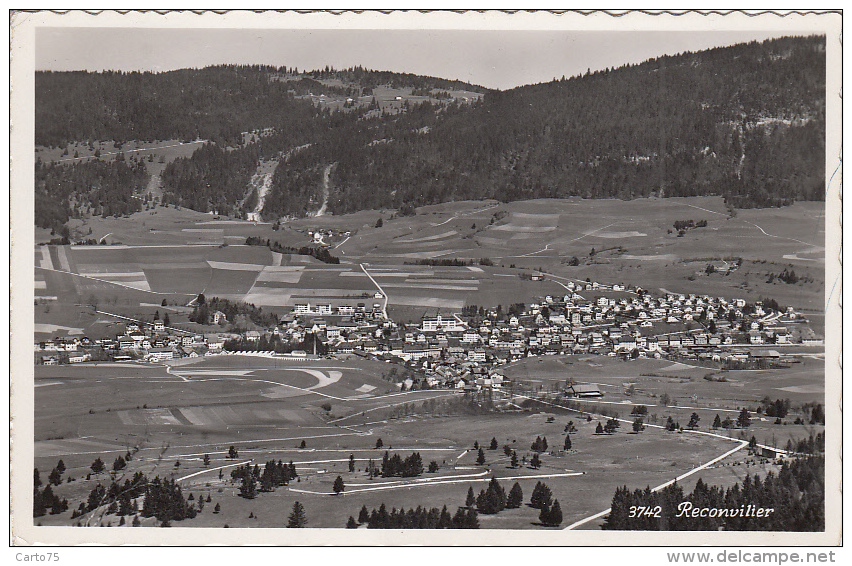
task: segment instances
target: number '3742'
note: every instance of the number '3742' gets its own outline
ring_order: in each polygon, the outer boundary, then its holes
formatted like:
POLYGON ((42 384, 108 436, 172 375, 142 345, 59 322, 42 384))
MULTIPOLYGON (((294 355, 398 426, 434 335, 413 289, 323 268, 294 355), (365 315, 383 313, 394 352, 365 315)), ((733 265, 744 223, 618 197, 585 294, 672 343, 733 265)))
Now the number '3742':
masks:
POLYGON ((647 506, 630 506, 629 511, 629 518, 638 518, 642 517, 655 518, 661 518, 661 506, 658 505, 653 507, 647 506))

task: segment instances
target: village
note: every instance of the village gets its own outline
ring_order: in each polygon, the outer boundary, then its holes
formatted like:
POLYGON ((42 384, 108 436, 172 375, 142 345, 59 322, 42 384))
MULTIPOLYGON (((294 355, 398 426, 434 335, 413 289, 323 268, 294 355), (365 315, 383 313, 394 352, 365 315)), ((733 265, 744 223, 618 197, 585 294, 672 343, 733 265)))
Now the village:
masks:
MULTIPOLYGON (((398 383, 401 388, 449 388, 467 390, 502 387, 505 379, 498 367, 531 356, 590 354, 624 359, 661 358, 725 369, 769 369, 785 367, 795 359, 787 354, 789 347, 820 347, 823 343, 808 326, 805 318, 791 307, 783 309, 769 299, 755 304, 739 299, 669 293, 658 298, 641 289, 618 284, 608 286, 593 282, 569 282, 564 296, 546 296, 535 304, 489 308, 470 306, 460 312, 434 312, 425 314, 418 324, 397 323, 386 316, 380 302, 372 303, 344 301, 296 304, 272 329, 201 333, 170 327, 157 311, 152 322, 126 320, 124 331, 113 338, 60 338, 35 344, 37 365, 72 364, 93 361, 139 361, 155 363, 181 358, 233 354, 276 357, 301 361, 329 357, 344 359, 351 356, 378 359, 414 370, 398 383)), ((224 326, 232 322, 219 310, 211 315, 213 325, 224 326)), ((594 387, 587 394, 600 394, 594 387)), ((373 298, 384 299, 379 292, 373 298)))

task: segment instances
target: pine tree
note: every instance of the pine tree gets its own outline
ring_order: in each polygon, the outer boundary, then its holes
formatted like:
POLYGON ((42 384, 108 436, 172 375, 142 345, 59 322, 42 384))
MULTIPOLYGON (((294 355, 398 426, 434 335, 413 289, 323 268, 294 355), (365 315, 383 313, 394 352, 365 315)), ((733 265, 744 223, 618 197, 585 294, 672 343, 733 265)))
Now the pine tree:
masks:
POLYGON ((99 457, 91 464, 90 469, 97 475, 104 471, 105 466, 102 460, 99 457))
POLYGON ((507 497, 506 506, 507 509, 511 509, 518 508, 521 506, 523 499, 523 492, 521 487, 518 482, 515 482, 509 493, 507 497))
POLYGON ((304 508, 300 502, 296 501, 293 506, 291 513, 288 520, 287 528, 304 528, 307 523, 304 508))
POLYGON ((497 450, 498 446, 498 441, 497 443, 496 437, 493 437, 491 441, 489 449, 492 450, 497 450))
POLYGON ((355 459, 353 454, 350 454, 349 461, 349 472, 351 473, 355 471, 355 459))
POLYGON ((550 526, 550 505, 545 505, 540 509, 539 520, 542 524, 546 526, 550 526))
POLYGON ((364 524, 369 522, 369 518, 370 516, 368 511, 365 505, 363 505, 359 513, 358 520, 359 524, 364 524))
POLYGON ((62 480, 61 475, 58 469, 54 468, 51 472, 48 478, 49 483, 53 485, 60 485, 62 480))
MULTIPOLYGON (((457 528, 460 529, 464 528, 466 513, 465 508, 459 507, 456 512, 452 519, 453 528, 457 528)), ((371 523, 372 526, 372 520, 371 523)))
POLYGON ((614 418, 609 418, 604 428, 604 432, 607 434, 611 434, 615 432, 620 426, 620 424, 618 420, 614 418))
POLYGON ((383 446, 383 442, 381 438, 378 438, 376 441, 375 448, 378 449, 382 448, 383 446))
POLYGON ((64 474, 65 470, 66 472, 66 467, 63 460, 61 458, 57 463, 56 468, 59 472, 60 474, 64 474))
POLYGON ((713 429, 717 429, 721 427, 722 425, 721 419, 719 415, 720 414, 716 414, 712 426, 713 429))
POLYGON ((472 486, 470 486, 468 491, 465 502, 465 506, 467 507, 471 507, 475 504, 476 500, 472 486))
POLYGON ((604 432, 604 430, 602 425, 599 421, 595 430, 595 434, 603 434, 604 432))
POLYGON ((518 465, 518 459, 516 451, 512 451, 510 462, 512 468, 516 468, 518 465))
POLYGON ((444 505, 440 513, 437 527, 445 529, 448 528, 452 528, 453 524, 453 520, 447 509, 446 505, 444 505))
POLYGON ((34 487, 35 489, 39 488, 42 484, 42 480, 40 478, 40 474, 37 468, 35 468, 34 471, 34 487))
POLYGON ((479 524, 477 511, 472 508, 468 508, 467 512, 465 516, 464 524, 463 528, 470 529, 478 529, 480 525, 479 524))
POLYGON ((209 454, 205 454, 203 458, 203 464, 205 467, 209 466, 210 462, 210 458, 209 454))
POLYGON ((553 527, 558 526, 562 523, 563 519, 561 508, 559 504, 558 500, 554 500, 553 504, 550 509, 548 513, 546 524, 553 527))
POLYGON ((700 420, 700 416, 695 412, 693 412, 690 418, 690 420, 688 424, 688 428, 690 429, 694 429, 698 427, 698 423, 700 420))
POLYGON ((564 444, 564 451, 568 451, 572 449, 572 444, 570 434, 566 436, 564 444))
POLYGON ((486 461, 484 452, 482 448, 480 446, 478 453, 477 460, 476 458, 476 463, 479 465, 484 465, 486 461))
POLYGON ((131 523, 132 527, 139 527, 141 524, 141 522, 138 516, 139 515, 134 515, 133 521, 131 523))
POLYGON ((552 493, 549 487, 539 481, 536 485, 531 495, 530 504, 533 508, 541 509, 546 506, 549 506, 552 497, 552 493))
POLYGON ((354 529, 358 528, 358 522, 351 516, 349 516, 349 518, 346 524, 346 528, 349 529, 354 529))
POLYGON ((345 487, 342 477, 338 475, 334 482, 333 487, 333 492, 337 495, 344 491, 345 487))
POLYGON ((737 425, 741 428, 747 428, 750 426, 751 422, 749 413, 747 409, 743 408, 740 413, 737 419, 737 425))
POLYGON ((534 469, 538 469, 541 465, 541 460, 540 460, 538 452, 534 453, 530 461, 530 466, 534 469))

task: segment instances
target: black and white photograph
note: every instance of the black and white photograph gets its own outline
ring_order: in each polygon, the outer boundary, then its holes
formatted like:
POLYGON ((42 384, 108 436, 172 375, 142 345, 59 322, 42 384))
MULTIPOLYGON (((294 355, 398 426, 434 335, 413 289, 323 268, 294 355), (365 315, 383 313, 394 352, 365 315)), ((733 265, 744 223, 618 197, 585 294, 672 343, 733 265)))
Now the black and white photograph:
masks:
POLYGON ((841 544, 841 287, 841 12, 756 13, 350 12, 12 12, 11 28, 11 419, 12 545, 90 544, 554 545, 841 544))

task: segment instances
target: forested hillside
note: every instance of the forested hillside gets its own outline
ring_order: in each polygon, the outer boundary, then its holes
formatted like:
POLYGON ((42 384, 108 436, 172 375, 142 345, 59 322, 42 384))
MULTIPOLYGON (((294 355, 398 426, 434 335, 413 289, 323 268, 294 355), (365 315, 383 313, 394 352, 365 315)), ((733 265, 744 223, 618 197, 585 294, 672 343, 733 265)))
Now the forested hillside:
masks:
MULTIPOLYGON (((441 99, 432 89, 462 89, 481 92, 486 89, 454 81, 356 68, 339 71, 330 68, 304 73, 284 67, 218 67, 162 73, 36 73, 36 143, 55 146, 71 140, 204 139, 212 142, 192 155, 169 164, 163 175, 164 202, 220 213, 238 213, 258 159, 279 159, 263 209, 264 218, 307 214, 320 207, 323 168, 335 163, 329 185, 328 211, 339 214, 367 208, 391 208, 456 200, 494 198, 505 201, 540 197, 633 198, 648 196, 723 195, 731 207, 780 206, 796 200, 824 199, 825 137, 825 37, 779 39, 678 55, 502 92, 486 91, 483 100, 464 104, 441 99), (425 101, 409 99, 393 108, 375 102, 335 111, 300 95, 363 96, 379 85, 432 94, 425 101), (244 145, 241 132, 272 128, 271 134, 244 145)), ((57 194, 47 180, 42 184, 45 197, 57 194)))
POLYGON ((102 161, 88 161, 71 166, 65 165, 47 165, 37 162, 35 168, 35 225, 58 230, 69 218, 87 215, 106 216, 130 214, 141 209, 142 200, 134 197, 134 192, 144 188, 148 178, 143 164, 128 165, 123 159, 110 162, 102 161))
POLYGON ((822 199, 824 189, 825 85, 824 38, 785 39, 658 59, 643 64, 486 95, 484 102, 466 111, 442 113, 425 136, 417 131, 423 121, 411 116, 391 120, 375 138, 393 140, 367 147, 353 147, 334 155, 321 155, 321 145, 299 156, 304 160, 315 154, 318 162, 331 159, 339 162, 335 172, 339 191, 331 209, 340 212, 376 205, 395 206, 405 202, 424 204, 446 200, 489 197, 502 200, 577 195, 589 198, 723 194, 735 206, 763 206, 781 204, 797 199, 822 199))
POLYGON ((296 98, 309 92, 346 94, 348 88, 325 85, 314 79, 337 79, 370 90, 379 84, 414 87, 449 88, 453 86, 479 92, 486 91, 482 87, 431 77, 355 68, 339 71, 329 69, 298 74, 298 69, 283 67, 222 65, 198 69, 186 69, 160 73, 142 72, 37 72, 35 76, 36 108, 35 144, 52 147, 78 141, 110 140, 120 142, 134 140, 203 139, 222 144, 235 144, 242 140, 239 133, 273 127, 280 129, 291 126, 295 120, 312 120, 311 102, 296 98))
POLYGON ((260 67, 237 67, 229 66, 161 73, 83 72, 36 72, 36 144, 47 146, 62 145, 70 141, 99 140, 127 141, 131 140, 206 139, 224 143, 235 143, 240 140, 240 133, 273 125, 295 112, 307 112, 309 105, 301 101, 294 101, 285 84, 268 80, 268 69, 260 67))

